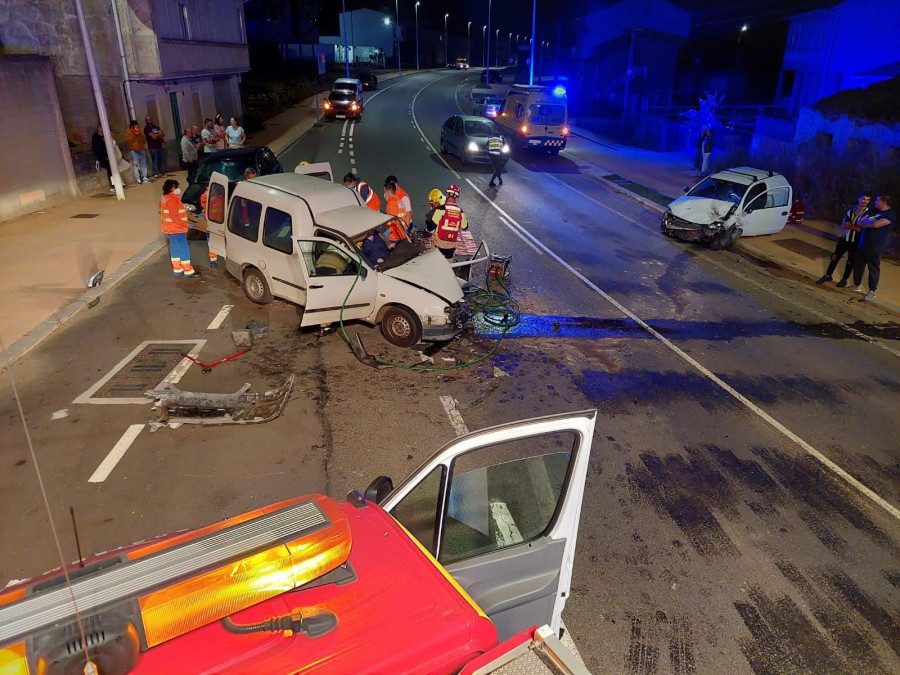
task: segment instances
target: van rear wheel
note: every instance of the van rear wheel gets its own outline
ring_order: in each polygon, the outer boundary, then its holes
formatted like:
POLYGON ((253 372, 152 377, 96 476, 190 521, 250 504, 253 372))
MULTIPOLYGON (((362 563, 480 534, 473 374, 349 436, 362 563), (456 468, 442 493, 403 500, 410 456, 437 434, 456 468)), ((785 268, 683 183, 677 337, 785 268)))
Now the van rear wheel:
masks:
POLYGON ((253 302, 257 304, 267 304, 272 302, 273 297, 263 274, 255 268, 249 268, 244 271, 243 276, 242 287, 246 296, 253 302))
POLYGON ((421 341, 422 331, 418 317, 410 310, 402 306, 395 306, 388 309, 384 315, 381 322, 382 331, 385 338, 390 343, 403 348, 409 348, 421 341))

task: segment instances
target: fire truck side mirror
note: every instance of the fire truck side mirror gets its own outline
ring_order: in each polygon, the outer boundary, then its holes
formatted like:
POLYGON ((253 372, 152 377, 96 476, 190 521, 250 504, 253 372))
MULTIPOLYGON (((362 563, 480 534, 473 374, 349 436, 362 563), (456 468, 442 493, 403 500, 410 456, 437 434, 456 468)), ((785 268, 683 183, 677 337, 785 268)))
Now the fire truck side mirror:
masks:
POLYGON ((393 483, 390 477, 381 475, 374 479, 365 490, 364 496, 367 501, 379 504, 393 491, 393 483))

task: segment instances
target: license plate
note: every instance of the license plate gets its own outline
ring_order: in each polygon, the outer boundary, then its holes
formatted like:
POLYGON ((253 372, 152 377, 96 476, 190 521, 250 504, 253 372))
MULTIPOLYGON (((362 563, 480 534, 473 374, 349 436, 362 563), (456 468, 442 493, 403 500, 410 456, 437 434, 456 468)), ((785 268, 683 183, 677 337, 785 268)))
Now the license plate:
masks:
POLYGON ((540 145, 542 141, 538 140, 530 140, 528 141, 530 145, 540 145))
POLYGON ((347 115, 342 113, 338 113, 337 115, 336 113, 336 118, 346 118, 347 116, 347 115))

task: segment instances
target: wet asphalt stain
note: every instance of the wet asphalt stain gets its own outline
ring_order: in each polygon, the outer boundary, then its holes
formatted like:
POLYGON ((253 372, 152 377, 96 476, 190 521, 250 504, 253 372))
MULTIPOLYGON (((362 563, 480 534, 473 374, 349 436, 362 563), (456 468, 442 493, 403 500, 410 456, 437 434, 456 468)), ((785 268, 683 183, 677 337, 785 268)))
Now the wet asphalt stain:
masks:
POLYGON ((873 648, 871 637, 856 629, 853 617, 844 608, 841 603, 837 604, 829 602, 818 593, 811 582, 791 563, 784 561, 776 561, 776 565, 783 575, 799 592, 815 618, 827 632, 829 636, 839 648, 840 653, 856 666, 858 672, 887 672, 880 663, 877 653, 873 648))
POLYGON ((864 591, 842 570, 832 569, 827 569, 819 577, 819 581, 832 587, 879 633, 895 654, 900 655, 900 627, 894 617, 877 603, 873 597, 864 591))
POLYGON ((900 556, 900 551, 887 535, 871 520, 859 504, 858 498, 844 483, 825 471, 823 467, 815 460, 806 456, 791 458, 773 448, 754 446, 751 450, 773 469, 779 482, 793 495, 805 503, 821 518, 835 519, 842 517, 876 544, 896 556, 900 556))
POLYGON ((693 675, 696 671, 692 630, 691 624, 685 617, 677 616, 670 619, 664 612, 658 610, 655 614, 641 617, 631 615, 630 622, 631 627, 629 647, 625 658, 624 671, 630 675, 654 675, 661 670, 674 675, 693 675), (668 655, 668 668, 661 662, 668 655))
POLYGON ((900 382, 879 377, 876 377, 872 379, 876 383, 887 389, 894 394, 900 394, 900 382))
POLYGON ((883 570, 882 574, 888 582, 895 587, 900 588, 900 570, 883 570))
POLYGON ((643 465, 626 464, 626 473, 633 499, 647 499, 661 516, 668 516, 686 536, 697 553, 703 557, 728 556, 737 557, 738 550, 723 529, 713 512, 714 509, 736 518, 735 497, 726 478, 701 457, 696 450, 685 448, 690 460, 673 453, 662 458, 646 453, 640 455, 643 465))
POLYGON ((739 458, 730 450, 721 448, 713 444, 705 444, 704 447, 732 477, 738 480, 755 493, 765 498, 769 501, 776 500, 780 501, 778 493, 778 485, 759 463, 753 460, 744 460, 739 458))
POLYGON ((836 533, 814 512, 807 509, 802 509, 797 513, 800 518, 825 547, 839 558, 848 561, 851 557, 848 552, 848 547, 844 539, 836 533))
POLYGON ((792 599, 783 597, 773 601, 758 587, 752 585, 747 593, 750 602, 738 601, 733 604, 750 632, 751 639, 739 638, 738 642, 753 671, 758 675, 771 675, 799 672, 821 674, 842 674, 851 672, 848 665, 830 642, 821 635, 792 599))

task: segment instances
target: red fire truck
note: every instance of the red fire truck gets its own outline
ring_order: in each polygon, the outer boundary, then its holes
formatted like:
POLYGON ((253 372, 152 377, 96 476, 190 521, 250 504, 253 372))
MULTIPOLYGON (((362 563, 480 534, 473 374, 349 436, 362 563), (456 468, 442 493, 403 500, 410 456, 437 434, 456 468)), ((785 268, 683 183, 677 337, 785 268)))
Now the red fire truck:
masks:
MULTIPOLYGON (((396 488, 387 477, 376 478, 363 495, 352 491, 344 502, 313 494, 261 508, 217 524, 102 555, 0 592, 0 675, 138 674, 269 673, 486 673, 530 646, 551 654, 559 651, 560 616, 569 592, 578 526, 596 414, 589 411, 563 414, 499 426, 463 436, 446 445, 396 488)), ((555 672, 588 672, 575 661, 555 672)), ((569 657, 556 653, 556 664, 565 664, 569 657)))

